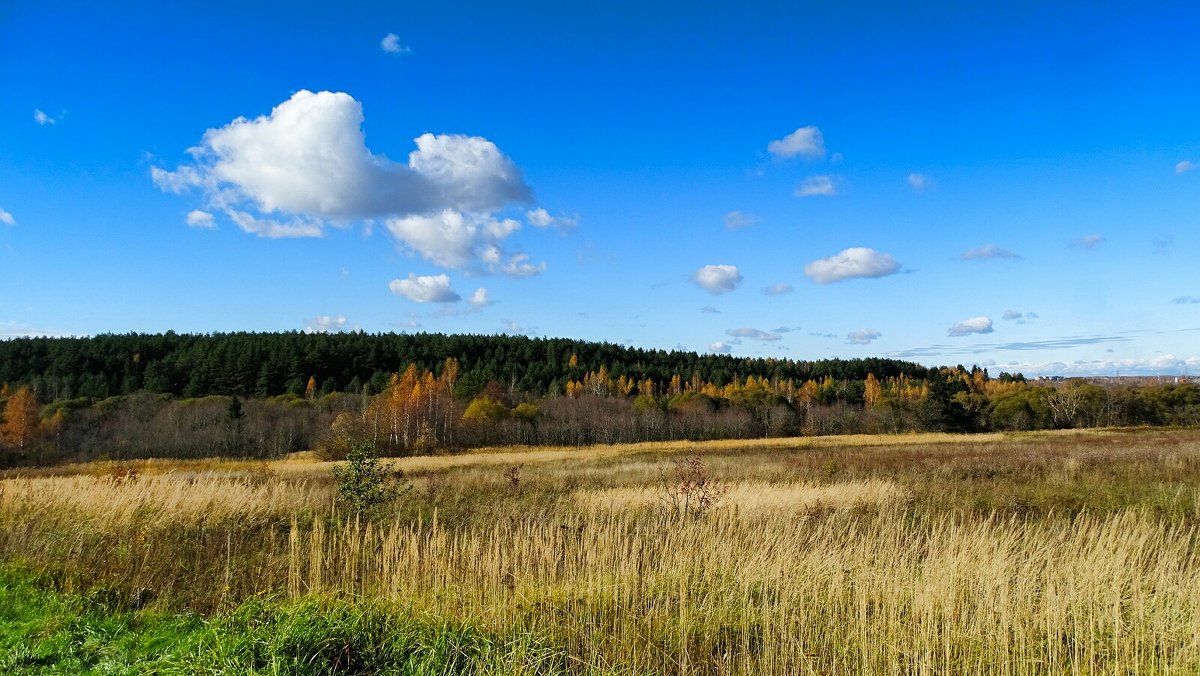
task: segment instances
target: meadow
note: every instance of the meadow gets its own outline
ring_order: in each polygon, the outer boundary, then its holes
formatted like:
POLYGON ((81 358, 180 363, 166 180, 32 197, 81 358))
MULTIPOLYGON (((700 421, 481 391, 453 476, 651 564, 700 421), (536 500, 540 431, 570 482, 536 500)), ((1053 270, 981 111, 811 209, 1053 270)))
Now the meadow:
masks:
MULTIPOLYGON (((6 583, 95 615, 119 619, 126 632, 164 622, 180 631, 178 641, 149 641, 112 673, 208 671, 212 673, 575 673, 600 674, 985 673, 1197 673, 1200 663, 1200 430, 1138 429, 947 435, 855 436, 550 448, 507 447, 468 454, 394 459, 408 482, 400 499, 375 514, 357 515, 338 502, 328 463, 303 453, 273 463, 229 460, 106 462, 0 474, 0 552, 6 583), (681 509, 680 481, 701 476, 714 501, 681 509)), ((53 661, 47 631, 27 635, 3 667, 28 674, 53 661)))

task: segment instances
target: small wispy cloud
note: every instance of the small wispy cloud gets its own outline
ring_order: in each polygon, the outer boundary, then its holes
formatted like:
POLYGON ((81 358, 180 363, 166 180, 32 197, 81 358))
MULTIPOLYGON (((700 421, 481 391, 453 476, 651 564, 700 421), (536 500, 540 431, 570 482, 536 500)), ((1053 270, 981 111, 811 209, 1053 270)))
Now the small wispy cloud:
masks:
POLYGON ((800 197, 823 196, 834 196, 838 194, 837 186, 833 177, 828 175, 807 176, 794 191, 795 196, 800 197))
POLYGON ((1189 160, 1184 160, 1179 162, 1175 166, 1175 174, 1178 175, 1191 171, 1196 168, 1197 165, 1193 162, 1189 160))
POLYGON ((471 305, 478 308, 489 306, 492 302, 490 299, 486 288, 479 287, 468 299, 467 302, 471 305))
POLYGON ((1021 257, 1011 250, 1002 248, 994 244, 985 244, 985 245, 967 250, 958 256, 959 260, 967 261, 972 260, 987 260, 998 259, 1019 260, 1021 257))
POLYGON ((725 214, 724 219, 724 224, 727 229, 732 230, 736 230, 748 227, 757 224, 760 219, 756 215, 734 210, 725 214))
POLYGON ((699 309, 702 313, 711 314, 720 314, 720 310, 710 305, 706 305, 699 309))
POLYGON ((1017 311, 1011 310, 1005 310, 1002 315, 1001 319, 1005 321, 1010 321, 1019 320, 1023 318, 1023 313, 1017 311))
POLYGON ((740 339, 743 338, 767 342, 779 341, 782 337, 779 333, 760 330, 753 328, 745 327, 743 328, 729 329, 725 332, 731 337, 740 339))
POLYGON ((934 183, 933 179, 926 175, 921 173, 910 173, 907 177, 907 181, 910 187, 917 191, 922 191, 934 187, 934 183))
POLYGON ((883 335, 879 331, 867 328, 862 328, 847 334, 847 344, 862 345, 869 344, 883 335))
POLYGON ((729 342, 723 341, 717 341, 710 344, 709 348, 709 352, 720 354, 727 354, 731 352, 732 346, 729 342))
POLYGON ((770 296, 775 296, 790 293, 794 291, 794 289, 792 285, 785 283, 779 283, 767 287, 763 289, 763 294, 770 296))
POLYGON ((1180 296, 1175 298, 1173 302, 1180 305, 1187 304, 1200 304, 1200 297, 1194 296, 1180 296))
POLYGON ((33 116, 34 121, 39 125, 44 126, 58 124, 59 118, 52 117, 40 109, 35 109, 33 116))
POLYGON ((0 208, 0 223, 8 225, 15 225, 16 221, 13 215, 2 208, 0 208))
POLYGON ((391 54, 406 54, 411 52, 411 48, 402 44, 398 35, 394 33, 388 33, 380 42, 380 48, 385 52, 391 54))
POLYGON ((1071 336, 1038 340, 1003 343, 980 343, 964 346, 960 345, 938 344, 889 353, 888 357, 906 359, 924 357, 941 357, 963 355, 983 354, 999 351, 1033 351, 1067 349, 1083 346, 1100 345, 1111 343, 1123 343, 1132 341, 1132 337, 1121 335, 1095 335, 1091 336, 1071 336))
POLYGON ((578 217, 570 216, 553 216, 545 208, 539 208, 525 212, 528 222, 536 227, 544 229, 553 228, 561 232, 565 232, 575 229, 578 225, 579 221, 578 217))
POLYGON ((826 152, 822 132, 815 126, 804 126, 778 140, 774 140, 768 143, 768 152, 776 158, 784 159, 801 156, 811 159, 817 159, 823 157, 826 152))
POLYGON ((193 210, 188 212, 185 218, 187 224, 192 227, 205 228, 210 229, 216 227, 214 216, 210 213, 200 210, 193 210))
POLYGON ((989 317, 983 316, 978 316, 959 321, 954 323, 951 328, 947 330, 947 335, 954 337, 961 337, 974 334, 987 334, 993 332, 993 322, 989 317))
POLYGON ((1081 237, 1071 242, 1068 246, 1084 250, 1094 250, 1106 241, 1105 237, 1101 235, 1093 233, 1081 237))

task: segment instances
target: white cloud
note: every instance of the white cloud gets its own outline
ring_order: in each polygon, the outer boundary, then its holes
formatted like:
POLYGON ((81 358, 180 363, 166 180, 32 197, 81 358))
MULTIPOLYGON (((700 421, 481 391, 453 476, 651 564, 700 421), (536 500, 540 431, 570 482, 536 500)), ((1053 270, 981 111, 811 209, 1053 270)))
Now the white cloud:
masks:
POLYGON ((778 158, 789 158, 797 156, 803 156, 809 158, 819 158, 824 156, 825 150, 823 135, 816 126, 807 126, 799 128, 781 139, 768 142, 768 152, 778 158))
POLYGON ((1182 174, 1190 171, 1196 168, 1196 164, 1189 160, 1185 160, 1178 162, 1175 166, 1175 174, 1182 174))
POLYGON ((285 221, 268 218, 260 218, 250 213, 233 209, 225 211, 229 218, 245 232, 271 239, 305 237, 322 237, 324 233, 320 222, 299 217, 292 217, 285 221))
POLYGON ((694 283, 714 294, 719 294, 731 291, 737 288, 743 278, 736 266, 720 264, 722 265, 706 265, 696 270, 692 278, 694 283))
POLYGON ((1200 304, 1200 297, 1192 296, 1180 296, 1175 298, 1173 302, 1176 304, 1200 304))
POLYGON ((991 319, 985 316, 978 316, 956 322, 948 331, 949 336, 959 337, 974 334, 987 334, 993 332, 993 323, 991 319))
POLYGON ((1094 249, 1106 241, 1106 238, 1098 234, 1090 234, 1081 237, 1071 242, 1070 246, 1077 248, 1088 250, 1094 249))
POLYGON ((380 42, 380 48, 385 52, 392 54, 405 54, 411 52, 410 48, 402 44, 398 35, 394 33, 388 33, 380 42))
POLYGON ((922 191, 934 187, 934 181, 926 175, 919 173, 910 173, 907 177, 907 181, 911 188, 918 191, 922 191))
POLYGON ((535 264, 529 262, 529 256, 523 253, 519 253, 511 256, 507 262, 500 266, 499 270, 504 274, 511 277, 523 277, 536 275, 542 272, 546 269, 546 264, 542 262, 535 264))
POLYGON ((389 285, 390 290, 395 294, 419 303, 451 303, 459 301, 461 297, 450 288, 450 280, 446 274, 426 276, 420 276, 410 273, 407 279, 395 279, 389 285))
POLYGON ((488 215, 471 214, 448 209, 427 215, 415 215, 386 219, 385 226, 395 239, 405 247, 441 267, 491 273, 501 272, 513 276, 529 276, 545 269, 544 263, 534 265, 529 263, 527 254, 506 254, 502 245, 504 240, 521 228, 520 223, 513 219, 498 220, 488 215))
POLYGON ((759 218, 755 215, 741 212, 742 211, 733 210, 724 215, 724 222, 726 229, 735 230, 755 225, 759 222, 759 218))
POLYGON ((65 337, 69 335, 61 332, 39 329, 19 321, 5 320, 0 320, 0 339, 14 338, 51 337, 65 337))
POLYGON ((847 334, 847 343, 850 344, 862 345, 869 344, 874 340, 878 338, 882 335, 879 331, 867 328, 863 328, 847 334))
POLYGON ((709 348, 709 352, 721 354, 727 354, 731 352, 733 346, 729 343, 724 341, 717 341, 710 344, 709 348))
POLYGON ((818 284, 826 284, 852 278, 876 278, 891 275, 899 271, 900 265, 892 256, 864 247, 852 247, 832 256, 814 261, 805 266, 804 274, 818 284))
POLYGON ((793 292, 793 288, 792 285, 785 283, 779 283, 767 287, 763 289, 764 295, 773 296, 785 294, 793 292))
POLYGON ((1007 321, 1018 320, 1022 319, 1024 315, 1020 312, 1012 310, 1005 310, 1002 315, 1002 320, 1007 321))
POLYGON ((318 316, 309 321, 305 329, 305 333, 324 333, 345 331, 351 329, 345 316, 340 314, 335 316, 330 316, 324 315, 318 316))
POLYGON ((1166 376, 1193 374, 1200 368, 1200 356, 1176 357, 1173 353, 1153 357, 1110 360, 1078 360, 1071 362, 1056 361, 1036 363, 1026 363, 1012 362, 1005 366, 1005 370, 1023 373, 1028 376, 1113 376, 1118 375, 1125 376, 1136 375, 1149 376, 1153 375, 1166 376))
POLYGON ((818 196, 833 196, 837 194, 837 189, 833 177, 826 175, 818 175, 805 178, 794 192, 795 196, 801 197, 818 196))
POLYGON ((563 231, 573 230, 578 224, 578 217, 552 216, 545 208, 538 208, 526 212, 527 219, 530 224, 542 229, 553 228, 563 231))
POLYGON ((782 337, 778 332, 770 332, 748 327, 746 328, 728 329, 725 333, 734 338, 747 338, 767 342, 779 341, 782 337))
POLYGON ((8 225, 15 225, 16 223, 15 219, 13 215, 2 208, 0 208, 0 223, 8 225))
POLYGON ((1010 250, 1002 248, 994 244, 987 244, 982 246, 970 249, 961 254, 958 258, 965 261, 972 260, 1008 259, 1013 260, 1020 259, 1019 255, 1010 250))
POLYGON ((461 135, 421 134, 405 165, 373 153, 365 146, 362 105, 346 93, 300 91, 265 115, 254 119, 239 118, 223 127, 206 131, 197 147, 189 151, 195 160, 170 171, 157 166, 150 169, 154 182, 161 190, 177 193, 198 189, 204 196, 208 210, 223 212, 244 231, 266 237, 320 237, 329 225, 343 226, 354 220, 381 218, 402 245, 447 268, 498 271, 511 256, 499 244, 520 226, 514 219, 495 220, 490 214, 509 203, 527 201, 532 194, 515 164, 487 139, 461 135))
POLYGON ((720 310, 710 305, 706 305, 701 308, 700 311, 707 314, 720 314, 720 310))
POLYGON ((204 228, 214 228, 216 224, 212 214, 201 210, 191 210, 186 216, 186 221, 189 226, 204 228))
POLYGON ((58 120, 50 116, 40 109, 35 109, 33 116, 34 121, 39 125, 45 126, 57 124, 58 120))
POLYGON ((526 329, 516 321, 508 319, 501 319, 501 326, 506 333, 513 334, 522 334, 526 332, 526 329))
POLYGON ((476 289, 476 291, 469 297, 467 302, 471 305, 477 307, 485 307, 491 304, 487 290, 481 287, 476 289))

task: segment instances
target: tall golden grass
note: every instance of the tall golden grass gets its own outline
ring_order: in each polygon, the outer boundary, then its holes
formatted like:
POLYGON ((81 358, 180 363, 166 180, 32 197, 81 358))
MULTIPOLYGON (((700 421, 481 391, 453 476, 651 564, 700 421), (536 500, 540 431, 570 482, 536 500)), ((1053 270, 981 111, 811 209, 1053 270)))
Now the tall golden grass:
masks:
POLYGON ((155 591, 165 607, 217 608, 254 594, 330 594, 387 599, 414 610, 475 622, 503 635, 530 634, 562 647, 573 670, 592 673, 739 674, 846 673, 1200 673, 1200 434, 1158 431, 1144 434, 1060 434, 989 438, 864 439, 788 445, 775 440, 701 448, 709 471, 730 489, 705 518, 680 518, 658 498, 677 454, 699 450, 691 444, 580 449, 512 449, 467 456, 400 459, 415 488, 383 521, 365 522, 337 510, 327 465, 302 456, 275 463, 153 463, 114 470, 110 465, 71 468, 65 476, 16 477, 0 481, 0 559, 24 561, 80 588, 98 584, 155 591), (507 478, 503 469, 522 464, 519 483, 507 478))

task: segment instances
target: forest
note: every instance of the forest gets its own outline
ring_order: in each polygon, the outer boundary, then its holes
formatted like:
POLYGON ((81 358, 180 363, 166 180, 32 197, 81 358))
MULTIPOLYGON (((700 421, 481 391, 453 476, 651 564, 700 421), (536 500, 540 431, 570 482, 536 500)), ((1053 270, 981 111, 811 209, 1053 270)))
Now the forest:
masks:
POLYGON ((515 336, 335 333, 241 333, 194 335, 169 333, 67 338, 28 338, 0 341, 0 466, 154 457, 190 458, 216 456, 271 458, 310 449, 336 459, 355 441, 369 441, 387 455, 413 455, 506 444, 563 445, 925 431, 972 432, 1142 425, 1185 426, 1200 424, 1200 388, 1193 384, 1103 385, 1082 380, 1031 382, 1019 374, 990 375, 986 369, 959 366, 936 368, 890 359, 793 361, 629 348, 612 344, 515 336))

